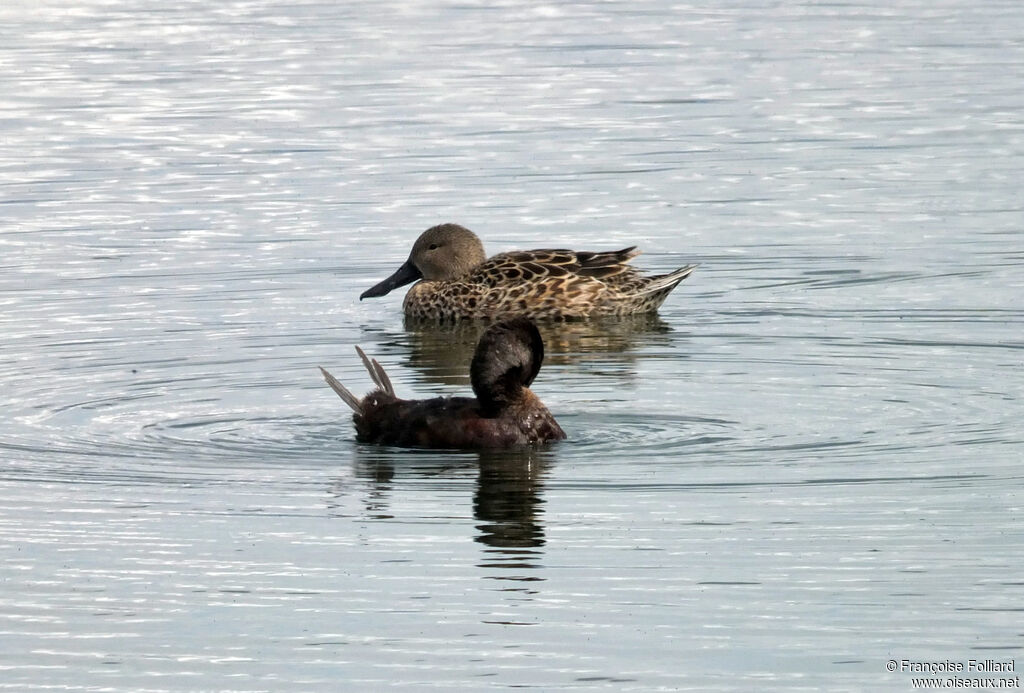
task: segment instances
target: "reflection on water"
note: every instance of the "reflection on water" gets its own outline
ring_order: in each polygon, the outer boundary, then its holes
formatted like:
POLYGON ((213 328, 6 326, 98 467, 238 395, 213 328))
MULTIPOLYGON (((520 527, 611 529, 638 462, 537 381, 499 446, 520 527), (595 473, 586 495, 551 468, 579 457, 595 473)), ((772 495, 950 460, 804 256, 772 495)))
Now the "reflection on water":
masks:
MULTIPOLYGON (((410 479, 428 479, 475 476, 475 487, 472 494, 472 511, 478 533, 473 539, 484 547, 479 567, 519 571, 539 567, 545 538, 541 509, 543 505, 543 480, 557 454, 551 449, 526 448, 513 450, 471 452, 415 451, 357 446, 354 467, 356 477, 364 482, 359 493, 365 516, 374 520, 394 520, 395 516, 388 504, 396 485, 407 486, 410 479)), ((536 580, 537 575, 503 574, 503 579, 536 580)), ((457 515, 468 512, 467 508, 448 508, 447 512, 457 515)), ((337 486, 336 493, 343 494, 342 487, 337 486)), ((344 507, 335 501, 334 508, 344 507)))
MULTIPOLYGON (((621 385, 635 378, 636 352, 649 347, 670 347, 674 329, 655 313, 633 316, 603 318, 591 321, 536 321, 544 342, 545 366, 584 366, 602 362, 614 362, 621 385)), ((487 322, 470 320, 447 323, 405 318, 407 356, 401 361, 419 382, 452 385, 469 385, 469 365, 479 337, 487 326, 487 322)), ((539 377, 542 381, 545 377, 543 370, 539 377)))
MULTIPOLYGON (((541 515, 542 505, 543 480, 552 452, 527 450, 520 453, 486 453, 481 456, 478 484, 474 497, 474 516, 480 523, 477 527, 480 533, 475 540, 488 547, 480 567, 487 568, 528 569, 538 567, 542 554, 540 549, 544 544, 544 529, 541 515)), ((528 576, 516 575, 513 579, 540 579, 538 575, 528 576)))

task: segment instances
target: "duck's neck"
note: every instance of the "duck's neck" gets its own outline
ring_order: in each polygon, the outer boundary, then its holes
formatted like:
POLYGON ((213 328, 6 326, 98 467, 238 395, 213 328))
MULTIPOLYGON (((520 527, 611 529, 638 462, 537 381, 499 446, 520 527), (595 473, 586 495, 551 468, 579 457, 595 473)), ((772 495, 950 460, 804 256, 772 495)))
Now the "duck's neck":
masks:
POLYGON ((513 405, 517 405, 525 401, 537 400, 536 396, 521 383, 521 375, 514 369, 506 372, 492 382, 484 384, 474 381, 473 388, 485 416, 494 416, 513 405))

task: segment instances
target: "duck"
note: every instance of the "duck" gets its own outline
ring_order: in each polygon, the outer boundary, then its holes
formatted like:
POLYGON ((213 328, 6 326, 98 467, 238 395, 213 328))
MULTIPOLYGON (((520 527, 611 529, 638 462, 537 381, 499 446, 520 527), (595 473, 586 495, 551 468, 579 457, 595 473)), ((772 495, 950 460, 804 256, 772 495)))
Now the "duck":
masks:
POLYGON ((622 316, 656 312, 673 289, 696 269, 696 264, 687 265, 667 274, 645 276, 627 263, 641 252, 634 246, 615 251, 594 252, 563 249, 542 249, 501 253, 487 259, 480 237, 456 223, 445 223, 428 228, 417 239, 407 260, 390 276, 361 294, 360 300, 383 296, 397 288, 413 282, 403 301, 404 314, 409 318, 432 320, 486 319, 499 320, 517 316, 546 319, 572 319, 602 316, 622 316))
POLYGON ((407 400, 398 397, 391 381, 381 364, 356 345, 356 350, 377 388, 360 400, 322 366, 320 370, 327 383, 352 410, 357 442, 404 447, 461 449, 498 449, 537 445, 566 438, 566 434, 543 403, 529 388, 540 369, 544 355, 543 341, 537 326, 528 319, 520 317, 492 324, 481 336, 471 361, 470 378, 475 397, 439 397, 421 400, 407 400))

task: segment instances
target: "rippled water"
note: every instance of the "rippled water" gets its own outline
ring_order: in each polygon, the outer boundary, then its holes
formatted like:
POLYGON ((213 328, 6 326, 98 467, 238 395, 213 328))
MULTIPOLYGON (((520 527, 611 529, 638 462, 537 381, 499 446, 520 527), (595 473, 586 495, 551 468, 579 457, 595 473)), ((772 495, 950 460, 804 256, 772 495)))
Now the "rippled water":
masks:
POLYGON ((1024 6, 1014 0, 873 3, 492 3, 50 2, 0 6, 0 379, 0 690, 218 691, 451 690, 911 690, 909 675, 885 672, 886 660, 1010 660, 1021 657, 1021 534, 1024 103, 1024 6), (702 263, 652 320, 543 327, 549 356, 535 386, 571 439, 529 454, 410 452, 355 444, 346 408, 318 378, 321 363, 358 391, 370 386, 351 345, 359 343, 386 365, 401 394, 462 394, 475 328, 440 331, 403 323, 398 294, 360 303, 356 296, 397 267, 422 228, 452 219, 479 231, 490 251, 549 246, 607 249, 640 244, 639 266, 653 272, 702 263))

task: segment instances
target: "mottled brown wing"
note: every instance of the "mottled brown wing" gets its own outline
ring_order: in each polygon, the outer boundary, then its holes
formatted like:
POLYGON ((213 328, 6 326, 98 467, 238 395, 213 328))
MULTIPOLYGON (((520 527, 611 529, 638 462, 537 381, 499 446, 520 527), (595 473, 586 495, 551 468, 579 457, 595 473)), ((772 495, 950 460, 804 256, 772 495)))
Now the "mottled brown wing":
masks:
POLYGON ((583 267, 575 251, 555 249, 513 252, 496 255, 478 267, 465 282, 489 288, 481 298, 481 313, 495 315, 498 306, 502 312, 521 311, 538 317, 557 316, 583 316, 589 313, 608 287, 601 279, 579 273, 583 267))
POLYGON ((481 280, 492 286, 499 282, 519 280, 526 281, 537 281, 549 277, 585 277, 613 283, 616 276, 626 275, 632 278, 636 271, 626 263, 640 253, 635 246, 616 251, 602 252, 575 251, 567 249, 540 249, 528 251, 517 251, 496 255, 478 267, 474 272, 473 280, 481 280))

